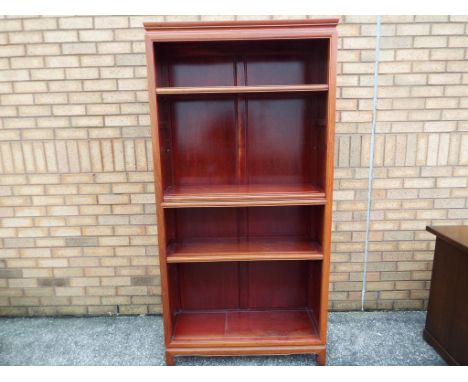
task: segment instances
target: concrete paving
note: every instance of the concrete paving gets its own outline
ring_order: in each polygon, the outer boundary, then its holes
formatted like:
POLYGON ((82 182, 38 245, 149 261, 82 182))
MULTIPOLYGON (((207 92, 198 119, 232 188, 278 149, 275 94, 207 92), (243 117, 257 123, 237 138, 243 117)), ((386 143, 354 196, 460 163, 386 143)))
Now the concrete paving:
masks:
MULTIPOLYGON (((0 318, 0 365, 164 365, 164 354, 162 320, 160 316, 141 316, 135 317, 25 318, 0 318)), ((336 312, 329 315, 328 365, 442 365, 446 364, 430 346, 422 339, 422 331, 425 321, 425 312, 336 312)), ((304 355, 294 356, 242 357, 176 357, 176 364, 184 365, 315 365, 315 357, 304 355)))

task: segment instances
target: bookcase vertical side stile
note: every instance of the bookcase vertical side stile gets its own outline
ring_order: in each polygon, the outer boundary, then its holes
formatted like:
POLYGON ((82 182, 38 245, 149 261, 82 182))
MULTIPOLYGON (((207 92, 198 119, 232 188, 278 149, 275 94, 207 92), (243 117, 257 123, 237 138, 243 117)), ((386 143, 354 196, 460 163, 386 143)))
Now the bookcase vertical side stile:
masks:
POLYGON ((170 302, 169 297, 168 274, 166 258, 166 238, 164 212, 162 207, 163 189, 161 161, 160 142, 158 120, 158 109, 156 91, 156 62, 154 45, 154 41, 148 34, 145 38, 146 50, 148 81, 150 116, 153 151, 153 162, 155 189, 158 241, 159 255, 160 277, 162 296, 163 315, 164 325, 164 334, 166 347, 169 345, 172 334, 172 326, 170 302))
POLYGON ((337 30, 334 28, 331 33, 329 49, 328 72, 328 83, 329 87, 327 101, 327 127, 326 136, 327 142, 326 146, 325 177, 325 192, 326 202, 324 209, 322 238, 323 260, 321 286, 321 295, 320 300, 321 304, 320 319, 320 339, 326 345, 328 313, 329 275, 331 248, 331 235, 333 196, 334 155, 335 131, 336 95, 336 66, 337 44, 337 30))

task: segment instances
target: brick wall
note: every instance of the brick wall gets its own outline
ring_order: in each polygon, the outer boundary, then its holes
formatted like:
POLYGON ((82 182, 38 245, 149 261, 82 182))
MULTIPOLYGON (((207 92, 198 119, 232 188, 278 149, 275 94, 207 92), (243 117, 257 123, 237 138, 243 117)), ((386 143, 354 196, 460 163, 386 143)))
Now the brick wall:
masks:
MULTIPOLYGON (((119 312, 124 314, 157 313, 161 311, 148 104, 142 21, 204 19, 209 17, 84 16, 80 17, 0 17, 0 315, 102 314, 119 312)), ((426 224, 468 224, 468 16, 393 16, 382 18, 375 150, 365 307, 372 309, 424 308, 427 300, 434 237, 424 231, 426 224)), ((334 229, 330 295, 332 309, 360 309, 363 285, 365 237, 374 77, 376 17, 341 17, 339 45, 334 229)))

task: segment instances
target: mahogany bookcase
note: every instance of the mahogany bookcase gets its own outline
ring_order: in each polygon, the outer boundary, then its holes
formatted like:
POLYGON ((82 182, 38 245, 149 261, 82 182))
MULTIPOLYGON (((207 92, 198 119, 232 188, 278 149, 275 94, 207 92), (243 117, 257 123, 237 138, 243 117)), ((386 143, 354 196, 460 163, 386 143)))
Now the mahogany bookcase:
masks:
POLYGON ((259 355, 308 353, 317 354, 317 364, 325 365, 333 177, 337 19, 320 20, 172 23, 145 23, 146 43, 158 226, 158 237, 167 365, 174 365, 174 356, 191 355, 259 355))

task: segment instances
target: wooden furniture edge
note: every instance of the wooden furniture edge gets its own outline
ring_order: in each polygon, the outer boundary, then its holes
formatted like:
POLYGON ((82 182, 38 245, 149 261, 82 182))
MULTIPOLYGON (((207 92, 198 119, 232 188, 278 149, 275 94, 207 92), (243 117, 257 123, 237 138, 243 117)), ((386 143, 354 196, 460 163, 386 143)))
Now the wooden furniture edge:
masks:
POLYGON ((221 255, 201 256, 189 255, 185 256, 181 255, 167 255, 167 263, 189 263, 210 262, 208 263, 217 262, 235 262, 242 261, 246 262, 269 261, 319 261, 324 259, 322 254, 311 253, 309 254, 283 254, 247 255, 221 255))
POLYGON ((321 346, 326 347, 325 343, 317 338, 312 339, 290 339, 285 341, 283 340, 271 340, 269 341, 263 340, 259 343, 253 341, 255 340, 247 340, 243 341, 239 340, 235 340, 231 341, 227 340, 171 340, 170 344, 166 347, 174 350, 183 349, 189 349, 193 347, 197 349, 205 349, 214 348, 218 349, 239 348, 251 349, 255 347, 264 348, 275 348, 280 349, 284 347, 302 347, 300 348, 308 347, 321 346))
POLYGON ((427 329, 428 328, 424 328, 423 333, 423 337, 429 345, 431 345, 436 351, 449 365, 456 366, 460 366, 460 365, 451 355, 440 343, 427 329))
POLYGON ((166 256, 166 236, 164 220, 164 210, 161 204, 163 196, 162 177, 162 172, 160 160, 160 141, 159 141, 157 101, 155 90, 156 82, 156 74, 154 50, 154 44, 146 33, 145 40, 145 52, 147 68, 147 77, 149 93, 149 100, 153 165, 153 173, 155 190, 157 225, 157 242, 159 257, 160 280, 161 286, 162 313, 164 326, 163 330, 164 334, 164 341, 166 346, 170 343, 170 339, 172 334, 172 328, 170 302, 168 291, 168 280, 166 256))
POLYGON ((162 202, 161 204, 163 208, 202 207, 227 207, 232 206, 232 207, 277 206, 319 205, 326 205, 326 200, 322 198, 318 198, 316 199, 297 199, 275 200, 270 200, 232 201, 192 201, 162 202))
POLYGON ((258 346, 228 347, 182 348, 166 347, 166 363, 169 367, 175 365, 174 357, 187 355, 196 356, 231 356, 254 355, 279 355, 302 354, 317 354, 317 365, 324 366, 326 361, 326 345, 304 345, 302 346, 283 346, 279 347, 275 346, 258 346))
POLYGON ((238 206, 260 206, 291 205, 325 205, 327 200, 325 191, 305 192, 289 192, 285 192, 263 193, 259 192, 251 193, 235 193, 231 192, 202 194, 198 193, 177 194, 165 192, 162 196, 162 205, 164 208, 193 207, 238 206))
POLYGON ((223 28, 237 28, 254 27, 259 28, 290 27, 325 27, 323 26, 335 27, 339 22, 339 18, 328 18, 326 19, 307 19, 285 20, 250 20, 214 21, 210 21, 174 22, 145 22, 143 23, 145 31, 180 29, 223 28))
POLYGON ((329 292, 330 261, 332 228, 333 200, 334 176, 334 161, 336 110, 336 85, 337 65, 338 43, 338 33, 335 26, 331 32, 329 49, 328 72, 328 81, 329 87, 327 105, 327 115, 326 134, 327 138, 325 168, 325 194, 326 202, 324 206, 322 242, 322 250, 323 256, 321 278, 320 304, 319 321, 319 337, 326 344, 327 338, 328 316, 329 292))
POLYGON ((453 239, 442 232, 441 232, 437 229, 444 227, 453 227, 451 226, 426 226, 426 230, 431 233, 435 235, 437 239, 440 239, 451 244, 452 245, 463 252, 468 253, 468 248, 459 242, 453 239))
POLYGON ((243 86, 217 86, 195 87, 157 87, 155 92, 159 95, 186 95, 209 94, 244 94, 267 93, 309 93, 324 92, 328 91, 328 84, 309 84, 305 85, 265 85, 243 86))
POLYGON ((308 19, 304 20, 280 20, 246 21, 240 22, 236 21, 214 22, 192 22, 188 23, 180 22, 172 23, 168 22, 144 23, 146 38, 154 42, 185 42, 208 41, 231 41, 254 40, 302 39, 309 39, 332 38, 335 33, 339 19, 325 19, 319 20, 308 19))

